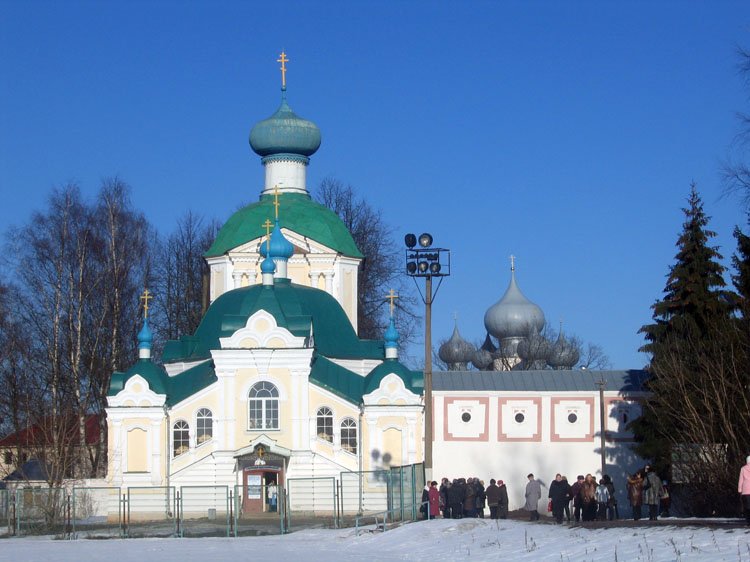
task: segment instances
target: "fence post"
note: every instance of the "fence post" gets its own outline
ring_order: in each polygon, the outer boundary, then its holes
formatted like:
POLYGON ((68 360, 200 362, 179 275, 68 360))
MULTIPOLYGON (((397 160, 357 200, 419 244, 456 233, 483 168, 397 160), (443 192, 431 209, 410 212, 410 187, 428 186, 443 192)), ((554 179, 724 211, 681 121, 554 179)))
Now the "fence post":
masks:
POLYGON ((69 494, 65 494, 66 499, 65 504, 65 509, 66 515, 65 520, 64 533, 70 541, 73 537, 71 522, 71 497, 69 494))
MULTIPOLYGON (((182 530, 180 524, 180 511, 182 506, 181 503, 181 495, 180 491, 177 491, 174 499, 175 527, 175 533, 177 537, 182 537, 182 530)), ((169 490, 167 490, 167 494, 169 494, 169 490)))
POLYGON ((17 533, 17 528, 16 515, 17 511, 16 506, 16 498, 15 494, 10 494, 9 490, 9 500, 11 503, 10 515, 8 523, 11 529, 11 533, 14 537, 17 533))

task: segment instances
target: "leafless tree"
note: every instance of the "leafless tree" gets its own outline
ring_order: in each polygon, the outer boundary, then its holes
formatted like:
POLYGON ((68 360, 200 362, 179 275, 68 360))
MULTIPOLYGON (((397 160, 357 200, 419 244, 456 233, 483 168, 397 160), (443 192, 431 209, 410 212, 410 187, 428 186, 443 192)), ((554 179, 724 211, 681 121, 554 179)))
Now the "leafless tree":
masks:
POLYGON ((655 374, 649 382, 649 390, 653 393, 646 405, 657 417, 656 429, 668 445, 672 454, 672 477, 675 482, 689 487, 690 505, 695 514, 706 515, 714 514, 735 515, 737 510, 736 492, 737 472, 750 448, 750 434, 747 430, 747 421, 750 417, 750 373, 748 369, 748 335, 741 329, 741 324, 730 318, 710 327, 704 337, 670 338, 669 351, 654 362, 655 374), (667 428, 679 428, 673 431, 667 428))
MULTIPOLYGON (((741 111, 736 114, 739 122, 739 130, 734 140, 731 153, 722 166, 721 171, 725 190, 725 194, 735 194, 739 196, 746 209, 750 209, 750 154, 747 150, 750 146, 750 114, 741 111)), ((746 87, 750 87, 750 51, 739 47, 737 51, 739 60, 738 70, 745 83, 746 87)))
POLYGON ((200 323, 203 313, 203 305, 204 281, 208 268, 203 256, 213 241, 220 226, 217 221, 206 221, 194 212, 187 212, 178 222, 176 229, 163 242, 158 253, 159 257, 155 262, 154 309, 154 320, 160 339, 177 339, 184 335, 192 334, 200 323))
POLYGON ((414 311, 416 301, 410 288, 406 285, 401 254, 394 241, 392 231, 385 221, 380 210, 374 208, 363 198, 359 196, 351 185, 344 185, 341 181, 330 177, 324 179, 315 192, 316 199, 337 214, 351 233, 356 245, 365 258, 360 268, 358 279, 358 330, 360 338, 381 339, 388 322, 388 308, 385 304, 385 294, 392 288, 398 293, 396 323, 400 336, 400 345, 402 349, 413 340, 417 316, 414 311))

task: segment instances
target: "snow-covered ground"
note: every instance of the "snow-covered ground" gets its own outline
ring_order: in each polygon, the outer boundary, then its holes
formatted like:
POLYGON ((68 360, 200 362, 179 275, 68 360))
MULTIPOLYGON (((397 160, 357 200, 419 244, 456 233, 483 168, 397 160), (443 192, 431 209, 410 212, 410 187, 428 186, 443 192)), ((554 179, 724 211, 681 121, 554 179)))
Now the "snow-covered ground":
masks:
POLYGON ((592 529, 508 520, 496 521, 477 519, 449 520, 438 519, 404 525, 382 533, 364 532, 357 537, 353 529, 300 531, 283 536, 243 538, 78 540, 72 541, 32 538, 16 538, 0 539, 0 561, 113 562, 163 562, 263 560, 306 562, 423 560, 431 562, 465 560, 476 562, 504 559, 566 561, 612 560, 625 561, 746 561, 750 560, 750 528, 713 528, 685 526, 624 527, 592 529))

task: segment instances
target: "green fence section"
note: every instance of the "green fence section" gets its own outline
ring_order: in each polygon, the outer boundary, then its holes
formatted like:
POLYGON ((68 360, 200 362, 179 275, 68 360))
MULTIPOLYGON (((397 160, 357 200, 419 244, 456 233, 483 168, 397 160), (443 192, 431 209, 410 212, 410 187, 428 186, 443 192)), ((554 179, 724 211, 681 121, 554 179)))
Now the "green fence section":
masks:
POLYGON ((11 504, 11 495, 9 490, 4 489, 0 489, 0 535, 12 534, 14 532, 15 524, 13 520, 13 516, 11 504))
POLYGON ((125 503, 121 488, 117 487, 73 487, 69 497, 72 505, 71 528, 72 538, 107 538, 120 537, 124 535, 124 509, 125 503))
POLYGON ((232 536, 258 536, 284 533, 286 529, 286 517, 285 513, 286 497, 284 488, 274 485, 243 486, 237 485, 232 493, 233 500, 231 503, 233 515, 231 532, 232 536))
POLYGON ((284 486, 270 485, 134 487, 19 488, 15 490, 0 490, 0 535, 52 535, 61 538, 252 536, 284 533, 305 528, 337 528, 355 525, 372 515, 375 522, 385 511, 389 524, 417 519, 424 481, 423 465, 419 464, 367 472, 342 472, 337 476, 310 478, 288 478, 284 486))
POLYGON ((69 535, 70 504, 66 490, 62 488, 24 488, 15 490, 15 504, 16 518, 15 531, 17 535, 51 535, 62 537, 69 535))
POLYGON ((178 495, 179 510, 177 519, 179 537, 230 536, 230 490, 228 486, 181 486, 178 495))
POLYGON ((336 477, 321 477, 319 478, 292 478, 287 480, 287 497, 286 506, 288 523, 286 531, 296 528, 337 528, 339 524, 339 507, 336 477))
POLYGON ((165 537, 177 535, 177 508, 175 488, 171 487, 128 487, 126 495, 126 512, 125 535, 129 537, 165 537))

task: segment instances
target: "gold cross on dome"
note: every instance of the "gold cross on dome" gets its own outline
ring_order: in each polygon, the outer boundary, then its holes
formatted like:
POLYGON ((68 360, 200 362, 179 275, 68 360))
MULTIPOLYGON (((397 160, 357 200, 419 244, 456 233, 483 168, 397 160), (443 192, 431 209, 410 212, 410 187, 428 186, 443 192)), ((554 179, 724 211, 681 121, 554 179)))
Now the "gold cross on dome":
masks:
POLYGON ((144 315, 144 319, 148 319, 148 313, 149 305, 148 303, 150 299, 154 299, 152 295, 146 287, 143 293, 140 297, 140 300, 143 301, 144 315))
POLYGON ((260 225, 266 229, 267 241, 267 254, 270 250, 270 246, 271 228, 273 227, 273 223, 268 219, 267 218, 264 224, 260 225))
POLYGON ((276 61, 281 63, 281 67, 280 67, 282 75, 282 87, 284 88, 286 87, 285 76, 287 70, 286 63, 290 61, 283 50, 280 56, 280 58, 276 61))
POLYGON ((389 293, 385 298, 390 301, 390 312, 391 318, 393 315, 395 303, 394 305, 395 298, 396 299, 400 297, 395 293, 394 289, 391 289, 389 293))
POLYGON ((278 184, 274 186, 274 200, 273 205, 275 209, 275 218, 278 219, 279 213, 279 209, 280 205, 279 200, 279 193, 278 184))

